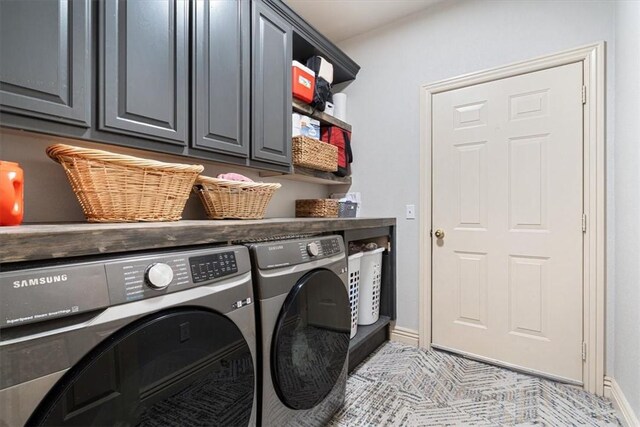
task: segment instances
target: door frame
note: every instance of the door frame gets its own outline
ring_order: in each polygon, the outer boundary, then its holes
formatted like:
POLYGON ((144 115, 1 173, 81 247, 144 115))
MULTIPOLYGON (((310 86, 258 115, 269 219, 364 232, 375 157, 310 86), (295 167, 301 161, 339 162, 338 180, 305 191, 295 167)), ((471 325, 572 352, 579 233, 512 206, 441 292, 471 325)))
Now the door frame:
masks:
POLYGON ((583 242, 583 340, 586 344, 583 350, 583 375, 584 389, 600 396, 604 394, 606 256, 606 238, 605 209, 606 203, 605 178, 605 41, 553 54, 456 77, 420 86, 421 103, 420 110, 420 261, 419 286, 419 346, 427 349, 431 347, 432 297, 432 260, 431 245, 432 213, 432 126, 432 98, 435 94, 478 84, 582 61, 584 85, 586 89, 586 101, 583 105, 583 206, 587 219, 583 242))

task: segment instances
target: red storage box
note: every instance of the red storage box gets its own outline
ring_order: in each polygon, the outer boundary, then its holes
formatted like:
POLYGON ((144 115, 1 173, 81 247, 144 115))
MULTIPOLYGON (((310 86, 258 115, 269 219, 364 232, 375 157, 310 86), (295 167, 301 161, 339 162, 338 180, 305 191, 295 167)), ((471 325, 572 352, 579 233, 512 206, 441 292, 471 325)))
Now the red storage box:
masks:
POLYGON ((292 61, 292 88, 293 96, 309 104, 313 100, 313 96, 315 83, 315 73, 310 69, 296 61, 292 61))

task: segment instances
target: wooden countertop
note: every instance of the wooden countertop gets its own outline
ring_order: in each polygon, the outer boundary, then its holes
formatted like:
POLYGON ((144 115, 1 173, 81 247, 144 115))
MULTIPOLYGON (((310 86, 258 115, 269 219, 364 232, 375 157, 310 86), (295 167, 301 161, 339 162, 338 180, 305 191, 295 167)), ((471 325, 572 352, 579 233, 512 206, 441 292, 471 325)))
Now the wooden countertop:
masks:
POLYGON ((12 227, 0 227, 0 263, 51 259, 132 251, 246 240, 266 239, 278 236, 309 234, 347 230, 395 226, 396 222, 395 218, 276 218, 260 220, 188 220, 173 222, 133 223, 67 223, 24 225, 12 227))

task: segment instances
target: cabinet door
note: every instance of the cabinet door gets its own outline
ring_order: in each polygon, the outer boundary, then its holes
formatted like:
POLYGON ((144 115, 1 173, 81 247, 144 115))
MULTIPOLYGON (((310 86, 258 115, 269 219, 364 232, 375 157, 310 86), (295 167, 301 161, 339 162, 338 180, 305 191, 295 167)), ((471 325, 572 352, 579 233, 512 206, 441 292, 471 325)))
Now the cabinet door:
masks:
POLYGON ((91 108, 90 0, 39 0, 35 1, 1 0, 0 8, 0 110, 18 114, 85 126, 90 126, 91 108))
POLYGON ((249 150, 249 108, 250 104, 249 77, 250 68, 249 41, 250 17, 249 0, 197 0, 193 6, 194 19, 193 84, 193 117, 194 130, 193 147, 247 158, 249 150))
POLYGON ((183 145, 187 141, 188 98, 188 2, 184 0, 110 0, 102 3, 103 7, 100 23, 100 129, 113 132, 141 136, 183 145))
POLYGON ((291 107, 292 103, 291 84, 292 40, 292 28, 285 20, 261 2, 253 1, 252 67, 252 158, 256 160, 285 165, 291 165, 291 107))

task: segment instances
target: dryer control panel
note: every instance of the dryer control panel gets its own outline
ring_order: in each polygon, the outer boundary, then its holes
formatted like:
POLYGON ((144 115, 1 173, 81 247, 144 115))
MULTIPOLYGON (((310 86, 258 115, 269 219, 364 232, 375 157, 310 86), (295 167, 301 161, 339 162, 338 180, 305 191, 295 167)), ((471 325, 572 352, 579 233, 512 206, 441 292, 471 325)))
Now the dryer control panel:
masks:
POLYGON ((324 237, 301 239, 291 241, 279 241, 255 244, 251 247, 255 254, 255 258, 260 269, 268 269, 300 264, 336 255, 344 255, 344 244, 341 236, 328 236, 324 237))

